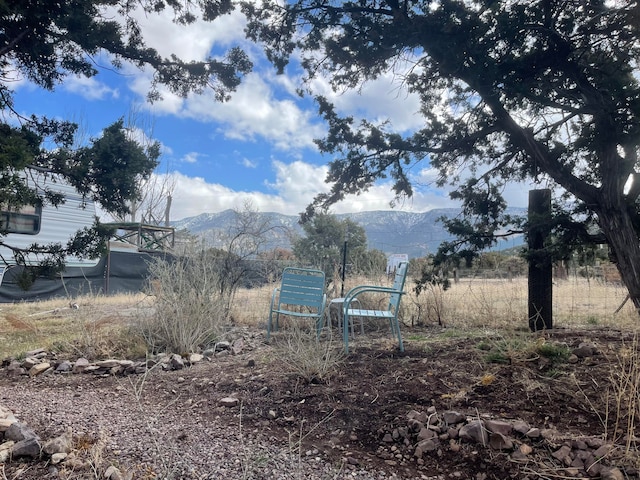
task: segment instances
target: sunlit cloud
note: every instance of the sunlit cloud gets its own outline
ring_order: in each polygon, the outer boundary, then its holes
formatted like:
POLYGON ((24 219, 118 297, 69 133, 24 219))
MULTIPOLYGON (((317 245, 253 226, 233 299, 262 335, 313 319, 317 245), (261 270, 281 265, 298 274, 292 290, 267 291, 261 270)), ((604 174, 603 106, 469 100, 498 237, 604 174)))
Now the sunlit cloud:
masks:
POLYGON ((406 74, 416 65, 408 63, 402 64, 398 63, 393 71, 388 71, 382 74, 376 79, 365 82, 360 88, 337 92, 333 91, 328 77, 316 76, 309 86, 313 95, 321 95, 327 98, 336 108, 341 115, 353 115, 357 118, 365 118, 374 122, 380 122, 389 121, 391 128, 396 131, 403 132, 413 131, 423 126, 424 121, 419 111, 420 107, 420 100, 417 94, 409 92, 401 77, 406 74))
MULTIPOLYGON (((186 61, 201 61, 210 56, 215 48, 225 48, 246 41, 244 37, 244 28, 246 20, 243 14, 238 10, 220 17, 212 22, 206 22, 200 19, 188 25, 177 24, 173 21, 174 15, 172 9, 168 8, 161 12, 149 15, 139 8, 131 14, 140 25, 141 31, 146 44, 150 47, 156 49, 161 56, 168 57, 175 54, 179 58, 186 61)), ((193 6, 194 13, 199 14, 193 6)), ((114 18, 119 18, 116 13, 114 18)))
MULTIPOLYGON (((259 211, 296 215, 302 212, 310 204, 317 193, 326 192, 331 188, 324 181, 327 171, 327 166, 316 166, 299 161, 287 163, 275 159, 272 163, 276 180, 267 184, 268 192, 234 190, 219 184, 211 183, 200 177, 189 177, 179 173, 172 173, 177 184, 173 196, 171 219, 177 220, 197 215, 204 212, 217 212, 229 209, 240 209, 248 202, 259 211)), ((391 185, 387 183, 375 186, 359 195, 352 195, 332 207, 331 213, 348 213, 377 210, 396 210, 420 212, 442 207, 455 207, 460 205, 446 198, 445 192, 434 189, 417 190, 411 199, 396 199, 391 189, 391 185)))
POLYGON ((276 98, 270 85, 259 74, 251 74, 246 77, 244 81, 228 102, 220 103, 209 97, 200 96, 188 99, 179 115, 202 121, 217 122, 218 128, 226 138, 238 140, 251 141, 258 137, 270 140, 276 148, 283 150, 306 148, 315 148, 313 139, 323 135, 324 129, 315 116, 315 112, 302 110, 295 102, 293 98, 276 98))
POLYGON ((114 89, 100 81, 95 77, 69 76, 62 85, 63 90, 79 95, 83 98, 90 101, 108 99, 106 98, 117 99, 120 95, 118 89, 114 89))
POLYGON ((189 152, 180 159, 180 161, 186 163, 190 164, 194 164, 198 162, 199 158, 203 156, 202 154, 195 152, 189 152))
MULTIPOLYGON (((217 102, 211 92, 184 99, 170 92, 166 88, 160 87, 161 99, 148 108, 158 115, 172 115, 214 125, 212 130, 228 139, 251 142, 259 138, 268 140, 278 149, 285 151, 307 148, 315 149, 314 139, 324 136, 325 129, 313 110, 304 110, 295 103, 295 98, 276 98, 271 85, 266 82, 259 74, 249 74, 228 102, 217 102)), ((143 75, 137 77, 129 86, 141 96, 148 92, 151 84, 151 75, 143 75)))
POLYGON ((247 158, 243 158, 239 163, 245 167, 248 168, 253 169, 257 168, 258 164, 258 162, 254 160, 251 160, 247 158))

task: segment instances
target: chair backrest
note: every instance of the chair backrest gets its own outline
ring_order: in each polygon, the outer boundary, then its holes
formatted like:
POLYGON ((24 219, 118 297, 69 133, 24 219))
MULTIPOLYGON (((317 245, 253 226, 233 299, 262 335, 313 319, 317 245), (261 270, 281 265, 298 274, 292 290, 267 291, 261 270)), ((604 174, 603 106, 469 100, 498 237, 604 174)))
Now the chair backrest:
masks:
MULTIPOLYGON (((396 269, 393 286, 391 287, 395 290, 399 292, 403 291, 407 273, 408 267, 408 262, 401 262, 396 269)), ((396 313, 402 296, 400 293, 395 293, 391 295, 389 303, 389 310, 393 309, 396 313)))
POLYGON ((323 271, 317 270, 291 267, 284 268, 281 284, 279 298, 279 303, 282 304, 304 306, 314 309, 319 312, 323 305, 323 301, 325 284, 325 275, 323 271))

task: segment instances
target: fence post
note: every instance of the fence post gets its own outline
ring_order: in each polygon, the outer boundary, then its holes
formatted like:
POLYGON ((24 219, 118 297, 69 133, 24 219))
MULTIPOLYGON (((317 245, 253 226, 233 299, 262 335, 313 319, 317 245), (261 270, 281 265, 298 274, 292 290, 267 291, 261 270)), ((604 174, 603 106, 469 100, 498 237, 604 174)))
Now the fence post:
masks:
POLYGON ((529 263, 528 276, 528 309, 529 327, 532 332, 552 328, 552 262, 548 254, 544 252, 545 240, 549 234, 550 228, 548 220, 551 214, 551 192, 548 188, 529 191, 529 207, 528 216, 530 227, 528 233, 529 263))

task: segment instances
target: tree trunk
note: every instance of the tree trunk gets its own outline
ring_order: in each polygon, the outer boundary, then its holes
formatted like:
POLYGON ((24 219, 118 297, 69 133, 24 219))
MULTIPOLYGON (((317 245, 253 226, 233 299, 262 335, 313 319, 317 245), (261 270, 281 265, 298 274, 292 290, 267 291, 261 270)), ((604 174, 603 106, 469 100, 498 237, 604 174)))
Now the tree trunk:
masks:
POLYGON ((604 207, 596 210, 601 228, 608 241, 611 250, 614 257, 614 261, 620 273, 622 280, 628 289, 629 297, 640 314, 640 243, 627 208, 608 208, 604 207))

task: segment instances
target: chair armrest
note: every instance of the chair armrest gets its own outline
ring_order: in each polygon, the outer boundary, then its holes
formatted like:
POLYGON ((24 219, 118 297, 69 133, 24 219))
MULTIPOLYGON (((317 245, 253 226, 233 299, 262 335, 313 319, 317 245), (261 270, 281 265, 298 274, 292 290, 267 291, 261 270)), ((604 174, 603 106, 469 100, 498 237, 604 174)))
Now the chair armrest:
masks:
POLYGON ((405 293, 404 291, 400 291, 389 287, 385 287, 369 285, 364 285, 362 286, 358 286, 353 288, 346 294, 344 302, 343 307, 346 310, 349 306, 356 298, 359 295, 366 292, 370 292, 392 294, 397 294, 401 295, 405 293))

